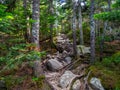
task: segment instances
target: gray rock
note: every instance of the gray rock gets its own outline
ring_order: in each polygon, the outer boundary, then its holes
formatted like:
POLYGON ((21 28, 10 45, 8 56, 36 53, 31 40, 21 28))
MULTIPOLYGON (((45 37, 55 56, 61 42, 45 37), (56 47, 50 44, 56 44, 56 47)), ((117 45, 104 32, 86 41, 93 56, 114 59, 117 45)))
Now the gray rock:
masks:
POLYGON ((77 79, 73 85, 72 90, 80 90, 81 84, 82 83, 78 80, 77 79))
MULTIPOLYGON (((65 73, 60 77, 59 84, 62 89, 63 89, 67 88, 71 81, 76 75, 74 74, 70 71, 65 71, 65 73)), ((80 88, 81 84, 79 80, 76 80, 72 87, 72 90, 80 90, 80 88)))
POLYGON ((90 47, 85 47, 83 51, 83 54, 88 54, 86 53, 90 54, 90 47))
POLYGON ((67 56, 68 54, 68 53, 65 49, 62 54, 62 55, 67 56))
POLYGON ((87 47, 82 45, 78 45, 77 47, 77 51, 78 55, 90 53, 90 47, 87 47))
POLYGON ((93 77, 92 79, 91 77, 90 83, 93 89, 98 90, 105 90, 102 85, 99 79, 95 77, 93 77))
POLYGON ((69 64, 71 63, 72 58, 70 57, 66 57, 65 60, 66 63, 69 64))
POLYGON ((56 71, 62 68, 63 68, 63 66, 61 62, 60 62, 56 59, 52 59, 48 60, 46 64, 48 69, 52 71, 56 71))
POLYGON ((74 75, 71 71, 65 71, 65 72, 60 78, 60 79, 59 83, 60 87, 65 88, 70 84, 71 79, 75 77, 75 73, 74 75))
POLYGON ((35 62, 34 60, 34 67, 33 65, 34 75, 37 77, 41 77, 39 76, 43 75, 43 70, 41 64, 41 62, 36 60, 35 62))
POLYGON ((4 81, 0 80, 0 90, 7 90, 6 86, 4 81))

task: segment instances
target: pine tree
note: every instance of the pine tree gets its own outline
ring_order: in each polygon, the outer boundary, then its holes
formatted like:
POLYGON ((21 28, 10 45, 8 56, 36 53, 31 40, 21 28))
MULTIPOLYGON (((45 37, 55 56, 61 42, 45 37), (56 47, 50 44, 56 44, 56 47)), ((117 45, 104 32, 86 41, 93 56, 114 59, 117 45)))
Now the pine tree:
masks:
POLYGON ((91 46, 90 44, 91 50, 91 63, 94 63, 95 59, 95 24, 93 14, 94 16, 94 0, 91 0, 90 7, 90 29, 91 27, 90 36, 90 40, 91 46))
POLYGON ((39 10, 40 6, 40 0, 33 0, 32 5, 32 18, 34 21, 32 24, 32 41, 35 45, 36 43, 36 48, 34 49, 39 50, 40 49, 39 40, 39 27, 40 29, 39 25, 40 27, 39 23, 40 25, 39 21, 40 22, 39 18, 40 12, 40 8, 39 10))

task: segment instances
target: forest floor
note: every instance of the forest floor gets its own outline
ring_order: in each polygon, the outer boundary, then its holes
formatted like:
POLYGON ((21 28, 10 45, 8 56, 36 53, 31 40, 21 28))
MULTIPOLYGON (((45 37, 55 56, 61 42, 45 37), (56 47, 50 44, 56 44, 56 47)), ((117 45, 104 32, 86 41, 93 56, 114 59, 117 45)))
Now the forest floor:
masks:
MULTIPOLYGON (((56 46, 60 48, 61 50, 62 48, 62 53, 61 53, 58 51, 53 54, 46 55, 48 56, 45 61, 52 60, 50 59, 58 60, 64 67, 58 70, 53 72, 48 70, 45 70, 45 76, 49 84, 53 89, 54 90, 71 90, 68 88, 72 87, 70 86, 66 88, 62 88, 59 86, 59 82, 60 78, 64 73, 65 71, 69 71, 68 70, 73 72, 74 74, 82 77, 83 76, 87 73, 85 73, 86 68, 90 65, 86 63, 82 63, 80 62, 83 61, 85 62, 86 59, 86 61, 90 58, 86 57, 89 55, 84 56, 81 58, 82 57, 77 58, 73 58, 71 62, 68 64, 64 65, 65 61, 63 60, 67 57, 72 57, 73 51, 72 47, 73 47, 71 42, 70 41, 66 36, 67 35, 61 34, 56 37, 57 39, 57 41, 56 46)), ((81 82, 82 84, 81 88, 85 88, 85 82, 81 82)), ((69 82, 69 84, 73 83, 71 82, 73 81, 69 82)), ((83 78, 79 78, 82 80, 83 80, 83 78)), ((81 54, 82 56, 82 53, 81 54)))
MULTIPOLYGON (((80 55, 76 58, 73 57, 72 53, 73 53, 71 41, 67 38, 65 34, 61 34, 56 37, 56 44, 58 51, 54 49, 48 48, 49 53, 47 53, 46 57, 44 57, 42 61, 44 61, 43 63, 43 67, 45 75, 45 76, 46 77, 42 76, 38 78, 33 76, 34 70, 33 72, 32 62, 31 64, 28 62, 27 61, 22 63, 23 64, 17 67, 19 68, 12 70, 8 70, 2 73, 0 73, 0 80, 4 80, 8 89, 7 90, 52 90, 49 88, 53 88, 55 90, 70 90, 68 89, 72 87, 70 86, 66 87, 68 88, 63 89, 59 86, 59 82, 60 78, 64 73, 66 71, 70 71, 77 75, 81 83, 81 90, 85 90, 82 88, 86 88, 86 86, 90 88, 88 84, 90 82, 86 81, 90 79, 88 78, 93 76, 104 79, 102 81, 106 89, 107 88, 111 88, 115 87, 116 82, 120 79, 119 74, 120 76, 119 69, 119 65, 114 64, 116 65, 111 64, 106 67, 106 63, 104 67, 100 64, 98 62, 96 66, 96 64, 91 67, 89 63, 90 55, 88 54, 82 55, 82 54, 80 55), (62 64, 64 67, 60 69, 55 71, 51 71, 50 69, 51 68, 46 66, 47 61, 51 60, 52 59, 58 60, 58 62, 62 63, 62 64), (69 64, 65 65, 64 59, 67 57, 71 57, 72 59, 72 60, 69 64), (89 76, 89 70, 93 71, 92 72, 89 76), (112 69, 112 71, 108 70, 111 69, 112 69), (113 73, 116 73, 114 76, 113 73), (87 77, 87 79, 83 79, 87 77), (118 77, 117 78, 117 79, 114 78, 118 77), (103 71, 106 70, 108 71, 103 71), (116 69, 113 69, 114 68, 116 69), (108 74, 105 74, 106 73, 108 74)), ((104 57, 114 55, 112 54, 116 53, 120 51, 120 40, 115 40, 111 42, 105 42, 105 46, 108 47, 104 49, 104 57)), ((74 80, 70 82, 71 84, 69 85, 73 85, 72 84, 74 80)), ((1 70, 3 66, 0 66, 1 70)), ((99 57, 99 54, 96 55, 99 57)), ((119 86, 119 82, 118 81, 118 86, 119 86)), ((2 89, 5 90, 6 90, 6 89, 2 89)), ((115 89, 110 89, 113 90, 115 89)))

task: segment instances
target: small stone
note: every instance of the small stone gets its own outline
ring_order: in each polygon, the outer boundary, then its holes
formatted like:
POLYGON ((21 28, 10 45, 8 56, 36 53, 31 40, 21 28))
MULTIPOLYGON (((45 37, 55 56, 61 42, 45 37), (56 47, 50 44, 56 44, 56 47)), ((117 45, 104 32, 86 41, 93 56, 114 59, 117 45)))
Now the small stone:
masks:
POLYGON ((95 77, 93 77, 92 79, 91 77, 90 83, 93 89, 98 90, 105 90, 102 85, 99 79, 95 77))
POLYGON ((7 90, 6 86, 4 81, 0 80, 0 90, 7 90))
POLYGON ((65 60, 66 63, 69 64, 71 63, 72 59, 71 57, 66 57, 65 60))
POLYGON ((82 83, 78 80, 77 79, 73 85, 72 90, 80 90, 81 84, 82 83))

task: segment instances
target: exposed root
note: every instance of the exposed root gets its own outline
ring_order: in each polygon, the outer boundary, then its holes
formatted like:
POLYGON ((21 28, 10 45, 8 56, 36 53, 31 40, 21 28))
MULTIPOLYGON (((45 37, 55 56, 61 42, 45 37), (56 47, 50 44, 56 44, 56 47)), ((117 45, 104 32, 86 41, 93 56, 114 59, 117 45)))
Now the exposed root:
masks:
POLYGON ((77 75, 73 78, 72 79, 70 82, 69 86, 68 86, 67 90, 72 90, 72 87, 74 83, 77 79, 80 79, 84 77, 84 74, 80 75, 77 75))

